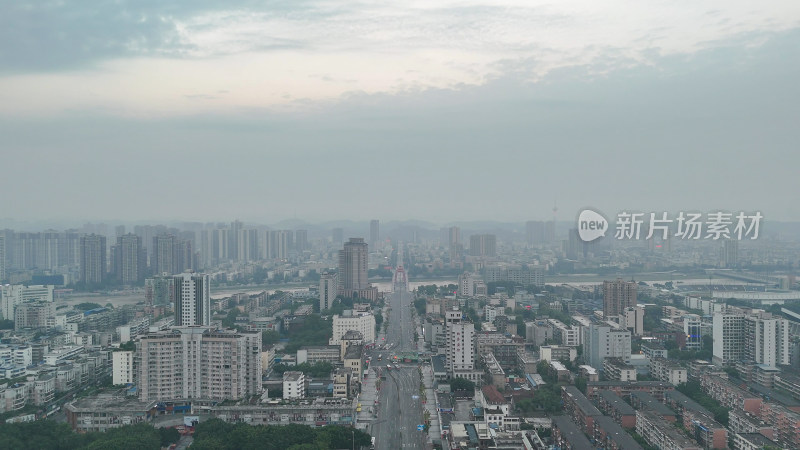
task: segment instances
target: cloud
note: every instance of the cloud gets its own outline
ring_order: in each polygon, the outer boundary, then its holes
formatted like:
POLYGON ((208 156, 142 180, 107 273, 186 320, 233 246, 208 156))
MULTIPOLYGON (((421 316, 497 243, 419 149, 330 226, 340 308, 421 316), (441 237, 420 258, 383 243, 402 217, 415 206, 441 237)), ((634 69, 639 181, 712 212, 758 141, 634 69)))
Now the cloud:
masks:
POLYGON ((164 2, 150 1, 57 1, 36 3, 4 2, 0 12, 0 114, 58 114, 65 111, 107 109, 124 115, 151 116, 198 113, 198 105, 190 95, 211 95, 222 89, 230 91, 224 100, 213 102, 214 110, 234 113, 253 108, 267 107, 292 111, 315 103, 345 98, 353 93, 411 93, 429 89, 463 89, 515 73, 533 82, 560 68, 585 67, 591 77, 629 67, 653 65, 663 57, 692 54, 747 36, 747 46, 761 45, 766 37, 800 26, 800 2, 770 2, 754 8, 751 1, 663 1, 642 3, 628 0, 547 2, 543 1, 410 1, 399 3, 368 0, 357 2, 309 1, 305 2, 209 1, 164 2))

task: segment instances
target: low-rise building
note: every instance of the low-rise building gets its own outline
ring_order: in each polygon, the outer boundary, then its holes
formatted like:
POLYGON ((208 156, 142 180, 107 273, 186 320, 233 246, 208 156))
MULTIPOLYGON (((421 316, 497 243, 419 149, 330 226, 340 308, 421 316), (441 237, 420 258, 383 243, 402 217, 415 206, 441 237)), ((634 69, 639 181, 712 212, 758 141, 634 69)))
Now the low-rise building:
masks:
POLYGON ((625 362, 622 358, 606 358, 603 362, 604 377, 609 380, 626 382, 631 381, 636 381, 637 377, 637 371, 633 366, 625 362))
POLYGON ((302 372, 292 371, 288 371, 283 373, 283 399, 300 399, 305 397, 305 376, 302 372))
POLYGON ((674 385, 678 385, 687 382, 688 378, 688 374, 687 369, 681 366, 674 361, 658 357, 656 358, 651 358, 649 366, 650 374, 653 377, 663 381, 668 382, 674 385))
POLYGON ((597 397, 597 408, 610 417, 624 428, 631 429, 635 429, 636 415, 634 408, 612 391, 600 391, 597 397))
POLYGON ((661 450, 702 450, 703 448, 687 438, 683 434, 678 432, 670 423, 648 410, 637 410, 636 432, 645 439, 647 443, 661 450))

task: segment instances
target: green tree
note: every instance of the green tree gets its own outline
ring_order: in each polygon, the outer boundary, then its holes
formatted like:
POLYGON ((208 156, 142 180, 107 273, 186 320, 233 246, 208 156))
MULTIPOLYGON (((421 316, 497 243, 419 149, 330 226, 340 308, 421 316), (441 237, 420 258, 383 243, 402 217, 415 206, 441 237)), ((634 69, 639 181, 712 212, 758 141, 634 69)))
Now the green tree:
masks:
POLYGON ((276 343, 279 341, 280 337, 279 333, 275 331, 271 330, 262 331, 262 346, 268 346, 276 343))
POLYGON ((465 378, 458 377, 451 380, 450 385, 452 391, 464 391, 468 393, 474 392, 475 387, 475 383, 465 378))

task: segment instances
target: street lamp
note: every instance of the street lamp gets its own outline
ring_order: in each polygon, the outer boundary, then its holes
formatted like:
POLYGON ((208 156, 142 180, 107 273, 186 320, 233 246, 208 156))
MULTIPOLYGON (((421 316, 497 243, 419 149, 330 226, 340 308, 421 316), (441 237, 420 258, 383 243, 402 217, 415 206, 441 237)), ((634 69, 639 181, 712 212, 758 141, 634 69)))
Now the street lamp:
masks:
POLYGON ((350 430, 352 431, 352 446, 353 450, 355 449, 354 442, 354 430, 350 430))

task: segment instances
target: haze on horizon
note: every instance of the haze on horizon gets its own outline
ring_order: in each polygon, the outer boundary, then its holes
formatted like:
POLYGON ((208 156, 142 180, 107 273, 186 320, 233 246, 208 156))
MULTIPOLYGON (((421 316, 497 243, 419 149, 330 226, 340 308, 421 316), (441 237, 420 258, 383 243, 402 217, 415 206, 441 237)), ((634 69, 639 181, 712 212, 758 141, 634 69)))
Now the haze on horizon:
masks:
POLYGON ((581 207, 591 206, 612 214, 622 210, 661 211, 698 210, 762 211, 766 220, 800 221, 800 208, 790 197, 799 190, 797 143, 800 139, 800 3, 731 1, 588 2, 486 1, 333 2, 319 0, 263 3, 243 0, 230 2, 8 2, 0 6, 0 148, 2 163, 0 217, 21 221, 243 221, 268 224, 295 217, 311 222, 339 219, 388 221, 412 218, 439 223, 473 220, 521 221, 550 219, 556 201, 560 220, 570 220, 581 207))

